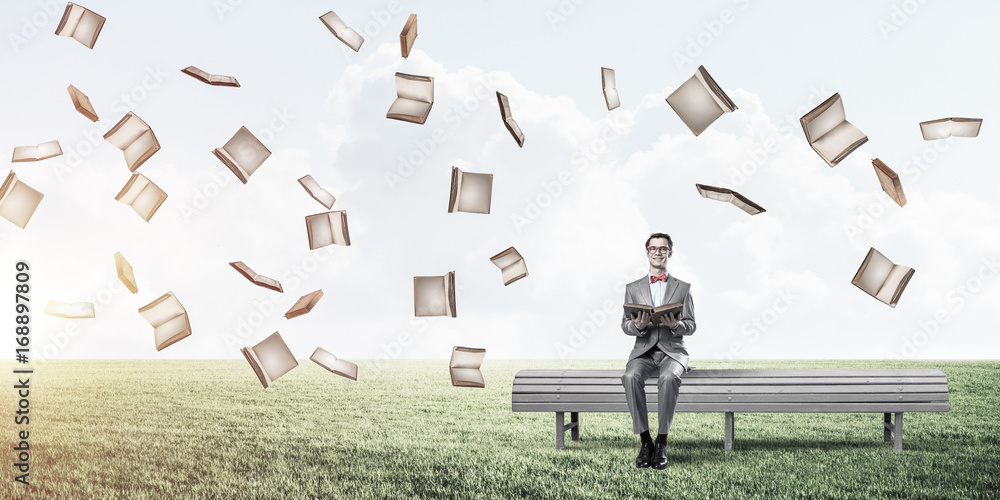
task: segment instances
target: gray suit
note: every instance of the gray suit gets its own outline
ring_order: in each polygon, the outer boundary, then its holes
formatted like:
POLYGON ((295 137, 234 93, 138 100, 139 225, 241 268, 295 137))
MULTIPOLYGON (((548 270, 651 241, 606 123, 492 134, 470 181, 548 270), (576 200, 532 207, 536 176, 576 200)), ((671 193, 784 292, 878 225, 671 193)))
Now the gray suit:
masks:
MULTIPOLYGON (((622 380, 628 405, 633 422, 633 432, 638 434, 648 430, 647 400, 644 387, 646 378, 658 373, 658 434, 667 434, 672 421, 682 376, 688 369, 689 356, 684 346, 683 338, 694 333, 696 329, 693 302, 690 293, 690 285, 669 275, 662 301, 659 305, 672 302, 682 302, 684 306, 680 321, 677 326, 671 329, 662 324, 650 325, 639 331, 629 316, 623 313, 622 329, 625 334, 636 337, 634 347, 630 354, 622 380)), ((648 275, 626 285, 624 302, 629 303, 652 305, 648 275)))

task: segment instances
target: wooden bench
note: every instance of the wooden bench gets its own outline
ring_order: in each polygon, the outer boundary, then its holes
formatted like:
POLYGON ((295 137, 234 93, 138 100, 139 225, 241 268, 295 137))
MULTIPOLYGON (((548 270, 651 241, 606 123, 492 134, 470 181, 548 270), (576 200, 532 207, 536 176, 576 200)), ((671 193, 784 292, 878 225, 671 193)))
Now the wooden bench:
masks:
MULTIPOLYGON (((933 369, 692 369, 683 376, 675 412, 719 412, 725 415, 724 449, 731 452, 734 438, 734 414, 738 412, 751 413, 778 412, 801 413, 883 413, 883 436, 885 443, 894 437, 894 451, 902 451, 903 412, 949 412, 947 378, 941 370, 933 369)), ((624 370, 566 370, 533 369, 518 371, 513 382, 512 407, 513 412, 556 412, 556 449, 564 449, 564 432, 571 429, 571 440, 579 440, 580 421, 579 414, 583 412, 628 412, 621 380, 624 370), (564 424, 564 413, 570 413, 570 423, 564 424)), ((656 378, 649 378, 646 383, 647 404, 650 415, 657 413, 656 378)))

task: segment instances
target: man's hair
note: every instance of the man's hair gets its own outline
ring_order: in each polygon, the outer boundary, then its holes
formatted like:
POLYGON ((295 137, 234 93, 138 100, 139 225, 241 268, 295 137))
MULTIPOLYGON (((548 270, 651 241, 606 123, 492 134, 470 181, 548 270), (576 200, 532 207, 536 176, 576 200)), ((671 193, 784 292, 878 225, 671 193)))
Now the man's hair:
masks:
POLYGON ((668 234, 662 233, 653 233, 648 238, 645 243, 644 249, 648 247, 651 240, 655 238, 659 238, 666 239, 668 243, 668 247, 672 250, 673 246, 672 239, 668 234))

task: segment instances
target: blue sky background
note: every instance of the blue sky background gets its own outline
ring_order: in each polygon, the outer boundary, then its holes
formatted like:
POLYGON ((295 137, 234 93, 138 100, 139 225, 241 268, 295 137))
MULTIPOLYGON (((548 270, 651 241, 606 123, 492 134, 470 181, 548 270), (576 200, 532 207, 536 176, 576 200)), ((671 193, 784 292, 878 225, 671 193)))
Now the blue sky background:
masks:
POLYGON ((692 285, 699 330, 686 342, 693 358, 901 358, 996 359, 1000 345, 994 334, 1000 293, 1000 179, 993 157, 1000 63, 987 50, 997 45, 995 2, 895 2, 775 3, 733 1, 625 6, 608 2, 297 2, 290 6, 253 0, 129 4, 95 1, 82 4, 108 19, 93 50, 54 33, 65 3, 7 2, 0 23, 4 72, 2 150, 58 139, 65 155, 40 162, 10 164, 20 179, 46 195, 25 230, 0 220, 0 262, 12 287, 15 261, 26 258, 32 265, 33 347, 44 358, 230 358, 277 330, 300 359, 320 346, 346 359, 448 357, 454 344, 487 348, 488 358, 625 358, 632 344, 618 326, 624 284, 644 274, 647 264, 641 243, 654 230, 672 234, 676 248, 667 270, 692 285), (163 148, 138 169, 170 196, 148 223, 113 197, 130 177, 121 152, 100 137, 129 110, 149 123, 163 148), (843 97, 848 119, 868 135, 870 141, 833 169, 807 146, 797 119, 836 91, 843 97), (663 100, 703 64, 739 107, 695 138, 663 100), (849 283, 870 246, 917 271, 895 309, 877 301, 849 283), (307 173, 338 198, 333 210, 347 210, 353 245, 309 251, 303 216, 326 211, 295 182, 307 173), (172 290, 190 314, 193 335, 158 353, 137 308, 172 290), (423 126, 387 119, 396 71, 435 77, 435 105, 423 126), (249 127, 274 153, 244 186, 211 154, 242 126, 249 127), (458 318, 413 318, 412 277, 456 271, 458 318), (491 214, 446 213, 450 167, 495 174, 491 214), (950 116, 984 118, 979 138, 924 142, 917 123, 950 116), (700 198, 695 182, 737 189, 768 210, 752 218, 734 207, 700 198), (512 245, 525 257, 530 276, 505 288, 489 257, 512 245), (882 193, 870 162, 876 156, 898 172, 909 204, 900 208, 882 193), (97 319, 72 321, 40 314, 47 300, 96 302, 97 319), (366 38, 358 54, 337 40, 317 18, 331 9, 366 38), (252 286, 226 264, 237 259, 286 285, 284 295, 252 286), (501 123, 494 91, 506 94, 527 142, 519 149, 501 123), (239 78, 241 89, 207 86, 179 72, 188 65, 239 78), (600 66, 615 68, 623 107, 608 112, 600 90, 600 66), (113 254, 120 250, 135 268, 140 293, 132 295, 115 279, 113 254), (298 297, 319 288, 326 294, 310 314, 287 321, 282 315, 298 297), (92 123, 74 110, 65 89, 70 83, 88 95, 102 120, 92 123), (398 34, 410 13, 418 13, 419 34, 407 61, 399 55, 398 34))

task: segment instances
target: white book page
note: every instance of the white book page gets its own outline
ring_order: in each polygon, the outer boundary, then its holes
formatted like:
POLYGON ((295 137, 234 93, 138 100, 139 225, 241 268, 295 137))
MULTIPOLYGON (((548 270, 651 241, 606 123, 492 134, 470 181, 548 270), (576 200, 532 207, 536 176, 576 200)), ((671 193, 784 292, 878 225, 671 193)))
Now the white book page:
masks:
POLYGON ((839 155, 846 151, 852 144, 866 137, 864 133, 848 122, 844 121, 817 140, 813 144, 816 151, 826 160, 830 162, 839 155))
POLYGON ((858 286, 874 296, 877 296, 890 272, 892 271, 894 264, 876 250, 872 252, 872 256, 867 266, 859 280, 858 286))

